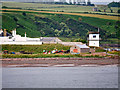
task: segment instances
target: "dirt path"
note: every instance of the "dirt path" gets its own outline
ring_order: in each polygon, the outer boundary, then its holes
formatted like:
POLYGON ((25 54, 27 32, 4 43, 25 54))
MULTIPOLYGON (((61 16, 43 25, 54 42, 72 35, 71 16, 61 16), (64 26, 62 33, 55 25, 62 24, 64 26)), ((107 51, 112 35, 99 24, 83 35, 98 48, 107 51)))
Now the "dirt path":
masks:
POLYGON ((58 12, 44 11, 38 11, 28 10, 14 9, 2 9, 2 10, 15 11, 21 11, 34 12, 47 13, 58 14, 62 14, 75 15, 81 16, 92 17, 100 18, 105 19, 118 20, 118 17, 116 16, 112 16, 102 15, 90 14, 86 14, 76 13, 72 13, 62 12, 58 12))

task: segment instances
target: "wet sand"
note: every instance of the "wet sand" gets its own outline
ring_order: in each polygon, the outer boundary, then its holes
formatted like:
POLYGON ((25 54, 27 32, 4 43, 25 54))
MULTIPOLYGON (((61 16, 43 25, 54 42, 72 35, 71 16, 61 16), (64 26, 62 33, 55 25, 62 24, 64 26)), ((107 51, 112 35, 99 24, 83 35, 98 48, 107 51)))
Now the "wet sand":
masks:
POLYGON ((5 67, 48 67, 52 66, 59 67, 72 67, 76 66, 87 65, 91 66, 92 64, 92 66, 101 65, 118 65, 119 63, 118 59, 106 58, 6 58, 4 59, 0 59, 2 62, 2 66, 5 67))

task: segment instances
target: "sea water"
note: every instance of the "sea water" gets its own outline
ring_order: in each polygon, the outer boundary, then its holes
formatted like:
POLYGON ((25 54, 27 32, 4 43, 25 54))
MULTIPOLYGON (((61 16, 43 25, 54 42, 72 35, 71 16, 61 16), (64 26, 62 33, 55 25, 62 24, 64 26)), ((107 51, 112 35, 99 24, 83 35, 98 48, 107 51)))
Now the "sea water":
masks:
POLYGON ((3 81, 2 82, 3 88, 118 88, 118 67, 114 65, 112 66, 108 65, 110 66, 88 66, 70 67, 25 67, 11 68, 3 67, 2 72, 3 78, 2 76, 3 81))

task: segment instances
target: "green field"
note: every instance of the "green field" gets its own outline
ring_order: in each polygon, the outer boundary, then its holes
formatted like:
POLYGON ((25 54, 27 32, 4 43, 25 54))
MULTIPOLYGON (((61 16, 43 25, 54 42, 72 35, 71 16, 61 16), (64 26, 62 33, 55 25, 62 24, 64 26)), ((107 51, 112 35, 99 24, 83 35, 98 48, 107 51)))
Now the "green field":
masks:
MULTIPOLYGON (((67 51, 65 50, 70 50, 70 46, 66 46, 59 44, 44 44, 40 45, 2 45, 2 53, 4 50, 8 50, 10 52, 7 54, 2 54, 2 58, 46 58, 50 57, 48 58, 57 57, 79 57, 88 58, 92 57, 96 58, 94 57, 101 58, 105 57, 107 56, 93 55, 92 55, 89 53, 73 54, 67 53, 59 54, 61 53, 51 54, 43 54, 43 50, 51 51, 55 49, 59 50, 58 51, 62 50, 67 51), (33 53, 31 54, 21 54, 20 51, 31 52, 33 53), (15 52, 15 54, 10 54, 11 52, 15 52), (85 56, 83 55, 86 54, 85 56)), ((96 48, 96 52, 104 52, 106 51, 102 49, 104 48, 96 48)), ((119 52, 110 52, 108 53, 115 54, 119 54, 119 52)))
MULTIPOLYGON (((10 8, 17 8, 26 9, 41 10, 53 11, 58 12, 62 12, 60 11, 65 12, 82 12, 97 13, 102 13, 100 12, 93 12, 92 10, 94 6, 86 6, 72 5, 61 5, 51 4, 47 4, 33 3, 24 3, 10 2, 3 2, 3 6, 6 6, 10 8)), ((110 13, 110 9, 103 5, 104 6, 97 6, 99 7, 97 8, 103 12, 104 8, 106 8, 106 14, 114 14, 115 15, 116 14, 117 15, 118 8, 114 7, 112 7, 113 13, 110 13)))
POLYGON ((64 55, 60 54, 4 54, 3 53, 2 58, 57 58, 55 57, 60 58, 69 58, 73 57, 80 58, 78 57, 83 58, 103 58, 107 56, 102 56, 96 55, 92 56, 94 55, 83 56, 79 54, 62 54, 64 55))
POLYGON ((21 52, 19 51, 32 52, 34 54, 43 53, 43 50, 51 51, 55 49, 59 50, 63 50, 61 49, 65 50, 69 50, 70 48, 70 46, 66 46, 59 44, 44 44, 40 45, 2 45, 2 51, 7 50, 10 52, 8 53, 13 52, 21 52))
MULTIPOLYGON (((101 58, 105 56, 93 55, 95 56, 91 55, 86 56, 88 55, 85 56, 82 56, 82 54, 75 54, 77 55, 73 54, 75 55, 69 53, 65 53, 61 54, 57 53, 59 54, 43 54, 43 50, 51 51, 55 49, 59 50, 58 51, 62 50, 67 51, 65 50, 70 50, 70 46, 66 46, 59 44, 44 44, 40 45, 2 45, 2 51, 7 50, 9 51, 9 54, 2 54, 2 58, 46 58, 51 57, 49 58, 54 57, 81 57, 85 58, 89 57, 87 58, 92 57, 94 57, 101 58), (31 54, 21 54, 20 51, 31 52, 33 53, 31 54), (15 54, 10 54, 11 52, 15 52, 15 54)), ((99 48, 97 49, 96 47, 96 50, 99 50, 99 48)), ((87 52, 86 54, 88 54, 87 52)))

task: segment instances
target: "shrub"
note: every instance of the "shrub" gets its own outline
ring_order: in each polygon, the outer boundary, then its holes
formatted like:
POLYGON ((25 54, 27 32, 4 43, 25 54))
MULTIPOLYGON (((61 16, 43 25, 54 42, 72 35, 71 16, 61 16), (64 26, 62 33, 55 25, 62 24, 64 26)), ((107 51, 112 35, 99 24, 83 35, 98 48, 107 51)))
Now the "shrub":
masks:
POLYGON ((9 8, 6 6, 2 6, 2 8, 9 8))
POLYGON ((97 47, 95 51, 98 52, 105 52, 105 50, 103 48, 99 47, 98 49, 97 47))

